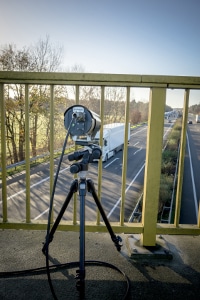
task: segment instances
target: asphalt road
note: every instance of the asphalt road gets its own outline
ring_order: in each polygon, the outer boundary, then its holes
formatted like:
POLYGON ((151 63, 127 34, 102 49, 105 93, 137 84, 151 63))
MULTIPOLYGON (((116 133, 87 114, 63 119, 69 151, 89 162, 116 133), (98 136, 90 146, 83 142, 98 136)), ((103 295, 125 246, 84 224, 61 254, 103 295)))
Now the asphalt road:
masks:
MULTIPOLYGON (((125 220, 127 222, 138 200, 143 184, 144 178, 147 126, 144 125, 132 131, 130 141, 128 148, 128 162, 126 188, 125 220)), ((103 164, 102 187, 102 191, 101 202, 109 221, 119 221, 120 209, 122 162, 123 153, 120 151, 113 157, 103 164)), ((47 220, 49 211, 49 164, 46 163, 31 170, 31 219, 47 220)), ((26 197, 25 192, 25 174, 21 174, 8 180, 7 188, 8 196, 8 218, 13 218, 21 220, 25 218, 25 201, 26 197)), ((66 155, 62 163, 58 179, 54 201, 54 217, 56 217, 62 206, 68 193, 73 177, 69 169, 71 164, 68 160, 66 155)), ((85 216, 86 220, 95 220, 97 211, 96 203, 89 192, 86 196, 86 203, 85 208, 86 212, 85 216)), ((97 188, 98 163, 90 163, 87 178, 91 178, 97 188)), ((63 216, 63 220, 72 220, 73 207, 74 203, 72 198, 63 216)), ((164 139, 170 131, 172 124, 166 123, 164 129, 164 139)), ((77 201, 77 220, 79 220, 79 201, 77 201)), ((55 173, 57 167, 58 159, 55 163, 55 173)))
MULTIPOLYGON (((146 151, 146 141, 147 125, 141 126, 131 132, 131 137, 128 149, 128 162, 127 177, 126 200, 125 219, 127 220, 137 202, 143 183, 145 155, 146 151)), ((107 216, 110 221, 119 221, 120 200, 121 192, 122 163, 123 153, 121 150, 113 157, 103 164, 102 190, 101 201, 102 205, 107 216)), ((49 210, 49 164, 46 163, 31 169, 31 219, 47 219, 49 210)), ((25 207, 26 197, 25 188, 26 184, 25 179, 25 174, 19 174, 7 180, 8 208, 8 218, 25 219, 25 207)), ((73 180, 73 176, 69 169, 71 164, 68 160, 66 155, 62 163, 57 183, 54 201, 54 217, 56 217, 60 210, 68 193, 71 184, 73 180)), ((97 209, 96 204, 89 192, 86 196, 86 220, 95 220, 97 209)), ((90 163, 87 178, 91 178, 97 189, 98 162, 90 163)), ((71 200, 63 216, 63 220, 72 220, 73 204, 73 200, 71 200)), ((77 219, 79 219, 79 201, 77 201, 77 219)), ((57 167, 58 159, 55 163, 55 173, 57 167)))
POLYGON ((184 172, 182 192, 182 198, 180 216, 180 224, 197 224, 198 212, 199 203, 200 195, 199 172, 200 168, 200 123, 196 124, 195 120, 191 117, 193 124, 188 124, 187 133, 186 153, 185 157, 184 168, 184 172))

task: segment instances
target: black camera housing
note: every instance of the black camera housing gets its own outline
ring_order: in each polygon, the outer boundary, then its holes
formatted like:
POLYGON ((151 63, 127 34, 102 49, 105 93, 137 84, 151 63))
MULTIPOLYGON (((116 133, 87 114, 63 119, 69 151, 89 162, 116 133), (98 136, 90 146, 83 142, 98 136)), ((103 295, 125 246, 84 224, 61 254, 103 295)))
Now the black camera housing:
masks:
POLYGON ((98 115, 95 113, 89 110, 84 106, 80 105, 74 105, 67 109, 64 114, 64 123, 65 127, 69 132, 71 138, 75 141, 80 138, 86 137, 87 140, 92 140, 92 139, 100 129, 101 125, 101 121, 98 115))

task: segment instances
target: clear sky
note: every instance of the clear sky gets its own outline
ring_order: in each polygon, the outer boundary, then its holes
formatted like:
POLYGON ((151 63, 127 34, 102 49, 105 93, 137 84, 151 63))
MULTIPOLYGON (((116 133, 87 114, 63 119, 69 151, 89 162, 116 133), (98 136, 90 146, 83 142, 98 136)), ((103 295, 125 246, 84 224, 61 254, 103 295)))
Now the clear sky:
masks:
MULTIPOLYGON (((200 0, 0 0, 0 47, 10 43, 18 47, 34 45, 39 39, 44 39, 48 34, 51 43, 60 45, 64 47, 63 70, 68 70, 77 64, 82 66, 85 72, 137 74, 176 75, 200 76, 200 0)), ((182 94, 176 92, 168 94, 168 103, 174 107, 182 106, 182 94)), ((200 102, 200 93, 193 92, 191 96, 191 104, 200 102)), ((135 91, 136 100, 146 99, 146 95, 135 91)))

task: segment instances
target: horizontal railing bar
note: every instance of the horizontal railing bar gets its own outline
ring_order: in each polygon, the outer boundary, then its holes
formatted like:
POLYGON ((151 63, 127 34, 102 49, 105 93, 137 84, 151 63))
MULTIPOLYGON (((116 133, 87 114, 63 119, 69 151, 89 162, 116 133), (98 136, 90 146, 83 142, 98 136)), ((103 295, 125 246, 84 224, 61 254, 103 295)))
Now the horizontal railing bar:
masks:
MULTIPOLYGON (((31 221, 31 223, 19 222, 15 220, 11 219, 10 218, 9 222, 0 222, 0 229, 11 229, 38 230, 46 230, 47 228, 47 221, 37 220, 39 221, 31 221)), ((134 233, 142 233, 143 231, 143 227, 141 223, 125 223, 124 226, 120 226, 118 222, 110 222, 110 224, 116 233, 124 232, 125 233, 133 233, 133 229, 134 229, 134 233)), ((89 221, 85 221, 85 231, 88 232, 106 232, 108 231, 106 226, 104 223, 100 223, 98 226, 96 222, 89 221)), ((75 225, 70 221, 61 221, 57 227, 57 231, 79 231, 80 227, 78 221, 75 225)))
MULTIPOLYGON (((164 235, 168 234, 175 235, 200 235, 200 228, 196 225, 186 224, 180 225, 176 227, 172 224, 157 223, 156 234, 158 235, 162 234, 164 235)), ((15 220, 11 220, 8 222, 0 222, 0 229, 14 229, 21 230, 19 229, 28 230, 46 230, 47 226, 47 221, 32 221, 31 223, 19 222, 15 220)), ((144 229, 142 223, 125 223, 121 227, 118 222, 110 222, 110 226, 111 225, 115 233, 134 234, 142 234, 144 229)), ((103 233, 108 231, 104 223, 100 223, 100 225, 96 225, 96 222, 86 221, 85 224, 85 232, 99 232, 103 233)), ((56 231, 79 231, 80 227, 78 221, 76 225, 74 225, 69 221, 61 221, 56 231)))
POLYGON ((168 84, 167 87, 169 89, 191 89, 193 90, 196 89, 194 90, 198 89, 196 90, 200 89, 200 85, 188 84, 183 85, 185 84, 168 84))
POLYGON ((17 83, 42 84, 67 85, 78 85, 117 86, 136 86, 147 87, 157 87, 155 86, 170 88, 190 88, 195 89, 200 87, 200 77, 180 76, 171 76, 149 75, 138 75, 116 74, 107 74, 85 73, 64 73, 32 72, 0 71, 0 82, 13 84, 17 83))
POLYGON ((158 223, 157 225, 156 234, 164 234, 181 235, 199 235, 200 233, 200 228, 197 226, 199 225, 183 224, 179 224, 177 228, 174 224, 164 223, 158 223))

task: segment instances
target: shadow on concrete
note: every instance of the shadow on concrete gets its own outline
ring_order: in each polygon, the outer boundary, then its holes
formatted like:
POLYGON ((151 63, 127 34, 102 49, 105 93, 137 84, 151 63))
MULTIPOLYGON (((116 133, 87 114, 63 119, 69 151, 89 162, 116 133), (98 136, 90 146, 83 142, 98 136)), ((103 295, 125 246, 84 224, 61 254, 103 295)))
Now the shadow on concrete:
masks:
MULTIPOLYGON (((118 252, 112 242, 108 233, 86 233, 86 260, 96 260, 105 262, 115 266, 126 274, 130 281, 130 290, 127 299, 182 299, 198 299, 200 292, 200 264, 198 252, 200 248, 200 237, 186 236, 165 236, 163 237, 173 255, 173 260, 163 259, 157 259, 148 257, 133 259, 128 253, 125 242, 120 253, 118 252)), ((39 299, 54 299, 50 289, 45 266, 45 257, 42 253, 42 243, 46 233, 42 231, 2 230, 0 233, 0 269, 1 275, 10 272, 21 270, 29 270, 33 268, 42 268, 41 272, 20 276, 1 276, 0 281, 0 299, 10 300, 39 299)), ((123 299, 126 292, 127 283, 123 275, 114 269, 103 266, 86 264, 85 292, 84 296, 76 289, 76 275, 77 265, 51 271, 51 278, 57 299, 102 299, 123 299)), ((73 232, 56 232, 54 239, 50 246, 50 265, 58 264, 62 264, 79 261, 79 233, 73 232)), ((128 237, 122 234, 123 242, 128 237)))

